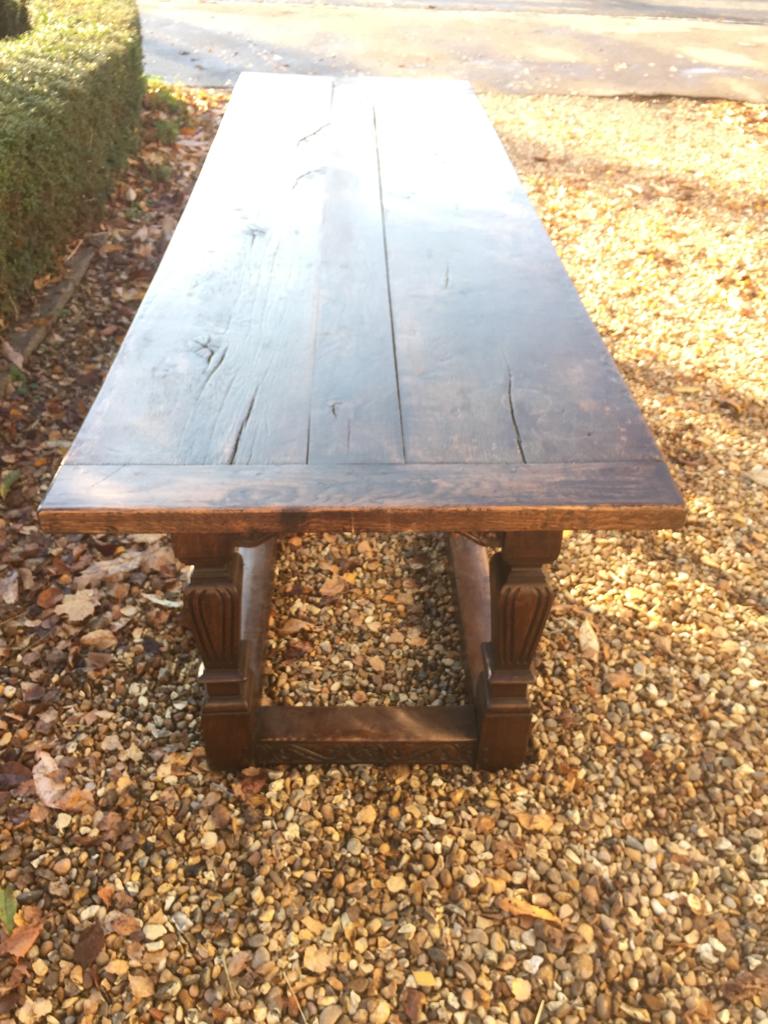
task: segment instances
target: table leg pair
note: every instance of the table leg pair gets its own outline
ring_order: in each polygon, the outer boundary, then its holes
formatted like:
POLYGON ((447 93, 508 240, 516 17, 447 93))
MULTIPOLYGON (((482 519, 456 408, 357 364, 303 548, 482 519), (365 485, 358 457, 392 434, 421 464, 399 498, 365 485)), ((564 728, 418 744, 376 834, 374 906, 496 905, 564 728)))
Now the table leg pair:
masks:
POLYGON ((553 531, 527 531, 490 535, 498 549, 488 561, 485 549, 466 536, 449 536, 467 667, 468 705, 440 707, 289 707, 261 704, 262 673, 276 546, 274 537, 197 534, 174 535, 174 549, 179 560, 195 566, 185 594, 185 611, 204 665, 205 700, 201 722, 204 743, 211 768, 233 771, 251 764, 307 763, 466 763, 488 769, 516 767, 529 752, 531 713, 528 697, 534 655, 552 604, 553 593, 545 566, 558 556, 562 533, 553 531))

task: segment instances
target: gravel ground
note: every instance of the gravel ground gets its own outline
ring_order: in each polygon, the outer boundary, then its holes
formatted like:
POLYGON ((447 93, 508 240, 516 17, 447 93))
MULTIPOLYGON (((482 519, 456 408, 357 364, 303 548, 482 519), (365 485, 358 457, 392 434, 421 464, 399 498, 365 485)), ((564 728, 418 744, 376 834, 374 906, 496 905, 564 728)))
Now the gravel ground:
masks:
MULTIPOLYGON (((147 115, 147 145, 116 192, 99 237, 100 254, 56 331, 3 406, 4 569, 0 571, 0 919, 11 932, 0 944, 0 1011, 22 1022, 298 1022, 308 1024, 639 1021, 688 1024, 768 1021, 768 849, 765 818, 768 765, 766 570, 766 249, 766 110, 726 103, 488 97, 484 99, 577 286, 650 422, 688 501, 690 520, 684 533, 569 535, 554 571, 559 593, 542 648, 534 699, 536 761, 492 776, 467 769, 348 767, 218 775, 208 772, 199 739, 196 664, 178 612, 183 579, 163 538, 49 538, 37 530, 34 505, 87 408, 156 263, 217 120, 220 95, 187 92, 191 121, 175 145, 158 143, 147 115)), ((272 700, 456 702, 460 697, 458 636, 441 538, 326 535, 285 540, 270 638, 272 700)))

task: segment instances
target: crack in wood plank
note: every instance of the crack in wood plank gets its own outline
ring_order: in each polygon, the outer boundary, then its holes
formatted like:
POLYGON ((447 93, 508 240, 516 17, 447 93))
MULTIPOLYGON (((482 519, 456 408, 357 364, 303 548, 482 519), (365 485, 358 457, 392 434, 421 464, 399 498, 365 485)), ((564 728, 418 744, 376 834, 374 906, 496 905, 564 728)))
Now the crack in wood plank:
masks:
POLYGON ((234 442, 231 454, 228 460, 229 464, 234 464, 238 451, 243 432, 251 416, 259 390, 257 387, 249 403, 245 414, 238 429, 234 442))
POLYGON ((517 444, 523 464, 527 464, 527 459, 523 448, 521 436, 515 413, 512 395, 513 378, 511 369, 508 366, 508 374, 507 395, 510 413, 516 437, 517 444))
POLYGON ((407 462, 406 448, 397 349, 390 277, 389 258, 385 209, 381 171, 381 159, 375 103, 372 108, 373 128, 376 151, 376 156, 381 220, 388 303, 396 388, 402 447, 403 462, 407 462))

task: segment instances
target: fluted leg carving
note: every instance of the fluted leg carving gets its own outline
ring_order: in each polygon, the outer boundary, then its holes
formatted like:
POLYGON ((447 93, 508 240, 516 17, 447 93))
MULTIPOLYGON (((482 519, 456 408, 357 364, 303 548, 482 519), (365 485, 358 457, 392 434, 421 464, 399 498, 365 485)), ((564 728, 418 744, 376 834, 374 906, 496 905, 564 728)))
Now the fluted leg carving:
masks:
POLYGON ((184 596, 186 616, 203 662, 202 680, 206 693, 201 723, 204 743, 211 768, 233 769, 249 763, 251 748, 251 689, 244 646, 241 638, 242 560, 231 538, 183 535, 173 538, 175 551, 180 560, 193 563, 195 567, 184 596))
POLYGON ((206 669, 238 667, 240 652, 240 617, 242 562, 241 556, 235 552, 226 565, 213 568, 205 567, 195 568, 185 595, 185 606, 193 633, 206 669))
POLYGON ((552 605, 553 591, 542 564, 555 560, 560 550, 561 533, 539 531, 526 533, 508 533, 504 535, 502 551, 492 557, 490 565, 491 611, 491 642, 483 647, 485 668, 477 687, 478 735, 478 766, 490 769, 518 766, 525 758, 529 746, 531 714, 528 698, 528 684, 532 681, 535 652, 552 605))

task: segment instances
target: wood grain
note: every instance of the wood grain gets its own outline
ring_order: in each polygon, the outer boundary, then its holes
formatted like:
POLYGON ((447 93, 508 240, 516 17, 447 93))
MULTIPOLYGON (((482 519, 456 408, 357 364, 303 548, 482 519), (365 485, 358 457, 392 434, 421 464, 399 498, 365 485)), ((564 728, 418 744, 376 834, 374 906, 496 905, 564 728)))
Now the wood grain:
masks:
POLYGON ((183 467, 62 465, 41 507, 40 523, 54 532, 100 532, 120 530, 131 532, 214 532, 219 533, 370 529, 383 531, 422 530, 448 531, 678 528, 684 523, 684 503, 662 462, 579 465, 413 466, 191 466, 183 467))
POLYGON ((160 266, 103 387, 69 454, 71 462, 101 461, 154 464, 304 463, 307 451, 317 288, 327 160, 326 134, 333 86, 331 79, 278 76, 244 75, 239 79, 211 150, 160 266))
POLYGON ((658 451, 638 409, 583 306, 488 119, 465 83, 427 83, 422 89, 397 83, 374 89, 390 279, 408 462, 509 462, 516 456, 530 463, 584 462, 656 458, 658 451))
POLYGON ((485 549, 468 538, 457 534, 451 534, 449 542, 449 547, 462 635, 465 666, 466 670, 465 688, 469 701, 475 703, 478 680, 485 667, 481 647, 491 641, 491 611, 488 557, 485 549))
POLYGON ((475 716, 472 707, 391 707, 387 706, 349 707, 290 707, 271 706, 256 709, 254 713, 254 764, 306 763, 474 763, 476 748, 475 716))
POLYGON ((351 81, 340 81, 334 89, 330 121, 326 130, 328 151, 327 186, 319 276, 311 418, 308 461, 312 463, 396 463, 404 461, 397 378, 390 311, 373 108, 368 96, 351 81))
POLYGON ((355 78, 347 80, 243 74, 185 213, 107 380, 40 510, 43 524, 57 531, 118 530, 231 533, 242 539, 272 532, 333 529, 515 531, 681 527, 684 505, 643 420, 575 293, 487 118, 465 83, 355 78))

